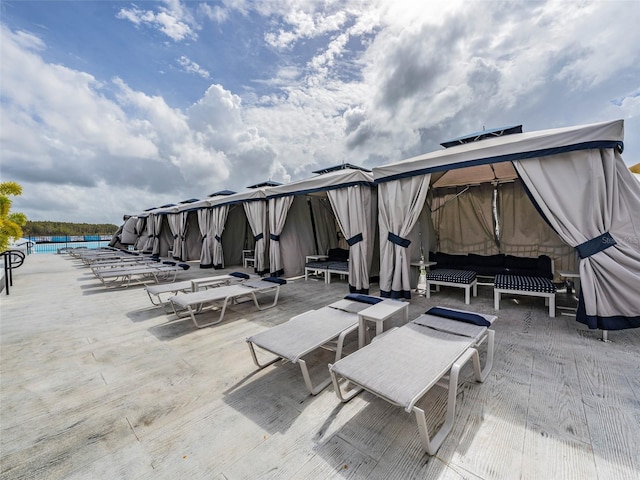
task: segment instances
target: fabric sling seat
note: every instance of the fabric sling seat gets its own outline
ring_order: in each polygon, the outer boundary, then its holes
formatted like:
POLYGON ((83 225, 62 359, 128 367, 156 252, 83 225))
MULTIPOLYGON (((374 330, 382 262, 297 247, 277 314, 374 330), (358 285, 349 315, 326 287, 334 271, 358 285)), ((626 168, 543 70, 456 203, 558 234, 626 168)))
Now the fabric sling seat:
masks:
POLYGON ((452 428, 455 415, 456 396, 459 371, 468 361, 472 360, 475 380, 483 382, 492 368, 494 348, 494 331, 488 328, 495 320, 494 316, 437 307, 440 311, 427 312, 404 326, 391 330, 365 347, 329 366, 334 388, 341 401, 346 402, 364 389, 389 402, 415 414, 423 448, 430 455, 434 455, 452 428), (430 436, 424 410, 417 406, 417 402, 435 385, 444 386, 441 380, 449 374, 446 420, 434 436, 430 436), (485 366, 481 370, 478 347, 487 340, 487 352, 485 366), (339 378, 347 380, 354 388, 347 393, 343 393, 339 378), (466 323, 477 320, 481 325, 466 323), (444 318, 442 314, 461 319, 444 318))
POLYGON ((534 276, 525 276, 500 274, 495 276, 494 287, 494 308, 498 311, 501 298, 501 294, 521 295, 542 297, 545 298, 545 305, 548 305, 550 317, 555 317, 555 300, 556 288, 553 282, 549 278, 534 276))
POLYGON ((476 272, 469 270, 447 269, 439 269, 427 272, 426 279, 427 288, 426 289, 426 297, 430 299, 431 289, 431 285, 435 285, 437 290, 442 286, 449 286, 465 289, 465 303, 469 305, 471 291, 473 291, 473 297, 477 296, 477 285, 476 272))
POLYGON ((226 309, 230 302, 235 302, 244 297, 250 297, 258 310, 263 310, 277 305, 281 285, 286 284, 286 280, 275 277, 266 277, 256 280, 252 279, 236 284, 198 291, 178 294, 169 298, 175 315, 179 317, 185 316, 179 310, 187 312, 196 327, 201 328, 219 323, 223 320, 226 309), (207 323, 199 323, 196 318, 196 314, 200 313, 206 304, 215 304, 222 302, 220 314, 218 318, 207 323), (255 295, 267 293, 275 291, 275 297, 272 304, 261 307, 255 295))
MULTIPOLYGON (((335 349, 335 361, 341 359, 345 336, 357 330, 359 324, 358 313, 372 306, 364 299, 351 299, 345 298, 322 308, 305 312, 292 318, 287 322, 246 338, 254 364, 260 369, 264 368, 280 360, 285 360, 299 365, 307 388, 312 395, 316 395, 331 383, 331 377, 315 386, 312 383, 304 356, 320 348, 329 348, 329 343, 338 340, 335 349), (259 363, 255 348, 256 346, 277 356, 266 363, 259 363)), ((370 298, 379 301, 384 299, 371 296, 370 298)))

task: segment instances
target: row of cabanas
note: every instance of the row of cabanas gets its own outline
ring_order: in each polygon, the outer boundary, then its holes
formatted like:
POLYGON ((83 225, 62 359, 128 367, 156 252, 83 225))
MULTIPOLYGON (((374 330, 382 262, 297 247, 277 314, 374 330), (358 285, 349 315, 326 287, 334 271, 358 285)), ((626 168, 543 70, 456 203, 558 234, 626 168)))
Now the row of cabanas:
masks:
POLYGON ((490 255, 500 253, 528 256, 550 255, 557 269, 580 271, 581 291, 577 319, 590 327, 607 330, 640 327, 640 303, 637 299, 640 269, 640 185, 622 161, 623 120, 588 125, 524 133, 520 127, 483 132, 444 143, 447 148, 367 171, 349 164, 317 172, 316 176, 284 185, 263 184, 239 193, 221 192, 211 197, 153 209, 129 218, 123 225, 119 240, 146 251, 187 260, 199 260, 202 268, 241 264, 242 250, 255 250, 255 271, 290 277, 303 274, 306 255, 325 254, 331 247, 349 248, 349 289, 354 292, 368 292, 371 280, 379 278, 381 296, 409 299, 414 276, 410 264, 427 256, 429 251, 490 255))

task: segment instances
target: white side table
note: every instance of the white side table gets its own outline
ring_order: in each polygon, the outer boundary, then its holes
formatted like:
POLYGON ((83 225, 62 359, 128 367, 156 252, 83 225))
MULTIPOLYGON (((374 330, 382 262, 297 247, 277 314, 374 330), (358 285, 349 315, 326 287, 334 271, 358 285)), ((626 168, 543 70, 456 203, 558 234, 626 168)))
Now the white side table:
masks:
POLYGON ((398 312, 402 312, 404 324, 408 322, 408 312, 409 302, 387 299, 363 310, 358 313, 359 325, 359 348, 363 347, 365 343, 366 321, 372 321, 376 323, 376 335, 382 334, 384 321, 388 319, 398 312))

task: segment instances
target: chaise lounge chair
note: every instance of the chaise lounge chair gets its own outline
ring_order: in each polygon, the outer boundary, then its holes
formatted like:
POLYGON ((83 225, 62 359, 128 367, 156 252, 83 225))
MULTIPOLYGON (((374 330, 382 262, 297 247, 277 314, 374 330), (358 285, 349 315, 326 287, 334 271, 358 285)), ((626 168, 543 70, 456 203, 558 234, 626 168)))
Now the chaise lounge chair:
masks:
POLYGON ((175 295, 179 293, 185 293, 198 291, 204 289, 223 286, 253 278, 258 280, 259 276, 251 275, 241 272, 232 272, 228 274, 198 278, 190 280, 152 285, 146 286, 146 291, 153 305, 158 306, 163 306, 169 304, 168 297, 164 302, 161 295, 168 294, 175 295))
POLYGON ((430 455, 434 455, 452 428, 455 415, 456 395, 459 371, 469 360, 473 361, 474 377, 479 382, 483 382, 492 368, 494 347, 494 331, 488 328, 497 317, 439 307, 435 307, 406 325, 390 331, 367 346, 329 366, 336 393, 342 402, 346 402, 364 389, 393 404, 402 407, 408 412, 414 412, 417 421, 423 448, 430 455), (439 383, 447 373, 449 375, 446 419, 435 435, 430 437, 424 410, 415 404, 435 385, 444 386, 439 383), (478 348, 487 339, 487 354, 485 366, 481 371, 478 348), (355 387, 347 394, 343 393, 339 381, 342 377, 355 387))
POLYGON ((331 377, 314 387, 311 380, 306 363, 302 357, 320 348, 328 348, 329 343, 338 340, 335 349, 335 362, 341 359, 345 336, 358 329, 359 323, 358 313, 384 300, 378 297, 361 295, 349 295, 343 299, 316 310, 308 311, 292 318, 288 321, 252 336, 246 339, 255 365, 261 369, 283 359, 299 365, 306 385, 312 395, 316 395, 331 383, 331 377), (255 347, 268 351, 277 357, 265 363, 260 363, 256 355, 255 347))
POLYGON ((201 328, 213 325, 219 323, 223 320, 226 309, 230 302, 235 302, 244 297, 250 297, 258 310, 262 310, 273 307, 277 304, 281 284, 286 284, 286 280, 275 277, 267 277, 255 280, 250 279, 238 284, 218 287, 214 289, 210 289, 187 293, 181 293, 169 298, 175 314, 179 317, 184 317, 178 310, 186 310, 196 327, 201 328), (208 304, 217 304, 222 302, 220 314, 217 320, 202 324, 197 321, 196 314, 201 312, 204 306, 208 304), (275 290, 275 297, 273 303, 267 306, 262 306, 257 302, 256 294, 262 294, 271 292, 275 290))
POLYGON ((107 288, 129 287, 133 282, 137 284, 158 283, 165 281, 173 282, 179 273, 190 268, 188 264, 176 264, 173 262, 167 262, 162 264, 137 265, 126 268, 114 268, 96 272, 96 276, 103 284, 107 288))

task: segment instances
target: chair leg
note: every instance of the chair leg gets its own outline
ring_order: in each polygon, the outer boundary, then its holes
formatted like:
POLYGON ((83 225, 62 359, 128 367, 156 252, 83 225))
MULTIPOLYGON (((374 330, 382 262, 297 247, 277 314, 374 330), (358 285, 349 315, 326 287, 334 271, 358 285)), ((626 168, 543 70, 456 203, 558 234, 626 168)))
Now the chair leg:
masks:
POLYGON ((494 308, 495 310, 499 310, 499 307, 501 296, 500 292, 494 289, 494 308))
POLYGON ((457 391, 459 372, 466 362, 475 355, 477 356, 477 351, 471 347, 464 353, 452 367, 449 376, 449 383, 446 418, 443 424, 434 436, 430 439, 424 411, 418 407, 414 406, 412 408, 416 418, 423 448, 429 455, 433 456, 437 451, 445 439, 452 429, 455 416, 457 391))
POLYGON ((255 365, 260 369, 262 369, 278 361, 282 360, 282 357, 277 356, 273 359, 265 363, 260 363, 258 360, 253 343, 247 339, 247 343, 249 347, 251 355, 255 365))
POLYGON ((336 374, 331 370, 332 364, 328 365, 331 378, 336 394, 341 402, 346 403, 362 391, 363 389, 359 387, 353 389, 347 394, 343 393, 339 383, 339 380, 336 374))

